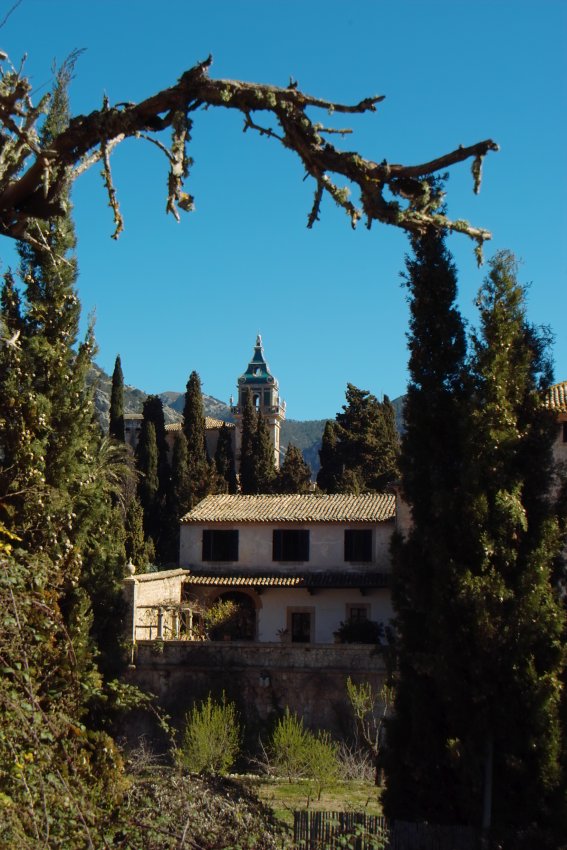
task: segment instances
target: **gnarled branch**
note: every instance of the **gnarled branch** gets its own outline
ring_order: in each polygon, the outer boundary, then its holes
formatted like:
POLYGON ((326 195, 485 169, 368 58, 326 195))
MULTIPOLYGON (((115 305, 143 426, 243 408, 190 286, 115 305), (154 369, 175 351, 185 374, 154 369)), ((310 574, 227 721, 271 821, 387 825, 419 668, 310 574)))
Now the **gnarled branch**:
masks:
POLYGON ((0 234, 19 239, 33 239, 27 224, 32 218, 46 219, 59 213, 60 199, 69 181, 102 156, 107 180, 110 176, 109 156, 112 147, 127 137, 149 136, 169 128, 172 132, 171 147, 158 143, 168 156, 167 210, 178 218, 178 209, 191 210, 193 198, 181 189, 191 163, 186 151, 191 123, 188 115, 203 106, 239 110, 245 117, 245 128, 255 129, 298 154, 306 171, 316 182, 315 203, 308 217, 308 227, 318 219, 322 197, 325 192, 347 212, 353 225, 364 215, 369 227, 374 221, 397 226, 416 236, 428 228, 462 232, 477 242, 477 251, 492 234, 461 220, 454 221, 439 212, 442 194, 429 191, 431 178, 448 167, 472 158, 474 187, 478 192, 482 158, 499 147, 490 139, 467 147, 460 147, 429 162, 409 166, 366 159, 355 152, 339 150, 322 136, 332 131, 310 120, 305 110, 315 108, 345 114, 372 112, 384 96, 367 97, 354 105, 344 105, 308 95, 294 85, 284 88, 263 84, 209 78, 210 57, 184 73, 176 84, 138 103, 120 104, 73 118, 67 129, 51 141, 48 149, 40 149, 36 127, 38 111, 29 100, 29 83, 13 71, 3 74, 0 89, 0 234), (359 189, 361 210, 348 199, 348 189, 339 189, 329 174, 340 175, 359 189), (270 113, 280 127, 279 132, 252 122, 251 115, 256 112, 270 113), (14 157, 19 171, 14 174, 14 157))

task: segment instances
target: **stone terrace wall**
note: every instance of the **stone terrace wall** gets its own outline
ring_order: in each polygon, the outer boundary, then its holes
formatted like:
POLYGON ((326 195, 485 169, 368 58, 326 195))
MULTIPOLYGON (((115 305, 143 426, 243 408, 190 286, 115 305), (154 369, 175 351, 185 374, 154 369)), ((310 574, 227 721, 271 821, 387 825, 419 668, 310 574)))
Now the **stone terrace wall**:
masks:
POLYGON ((309 645, 168 641, 161 643, 142 641, 136 647, 135 666, 128 671, 128 681, 157 695, 160 706, 168 712, 176 723, 180 723, 194 701, 205 698, 209 692, 218 697, 224 690, 230 700, 235 702, 247 728, 247 737, 252 745, 257 742, 259 732, 265 736, 276 718, 288 707, 302 717, 307 728, 328 728, 336 737, 349 737, 352 732, 352 718, 346 691, 346 680, 349 675, 357 682, 368 681, 378 690, 384 682, 385 668, 382 656, 370 645, 309 645))

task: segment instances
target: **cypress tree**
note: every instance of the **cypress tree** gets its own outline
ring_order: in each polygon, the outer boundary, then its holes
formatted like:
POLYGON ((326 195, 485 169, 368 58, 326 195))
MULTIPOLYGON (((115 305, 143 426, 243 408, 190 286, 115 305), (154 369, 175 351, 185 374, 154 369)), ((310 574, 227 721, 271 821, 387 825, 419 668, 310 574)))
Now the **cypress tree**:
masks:
POLYGON ((565 658, 562 643, 565 625, 564 613, 553 588, 552 573, 562 543, 550 490, 554 470, 553 449, 556 427, 554 415, 542 405, 544 394, 552 382, 547 333, 527 323, 524 290, 517 280, 517 264, 511 252, 501 251, 490 261, 490 271, 479 294, 480 330, 474 337, 473 369, 476 388, 471 479, 473 483, 471 505, 473 529, 477 544, 474 559, 459 579, 458 609, 463 637, 461 649, 468 666, 478 677, 474 691, 474 715, 469 718, 462 746, 469 769, 482 752, 484 772, 493 789, 493 820, 498 826, 548 824, 557 807, 556 793, 562 788, 560 762, 561 731, 558 711, 565 658))
POLYGON ((311 491, 311 469, 304 459, 302 453, 297 447, 290 443, 287 448, 284 460, 276 479, 276 490, 280 493, 306 493, 311 491))
MULTIPOLYGON (((95 819, 103 814, 98 806, 120 781, 117 754, 108 735, 83 730, 88 708, 102 694, 103 682, 95 661, 93 638, 97 641, 97 666, 111 676, 119 660, 120 590, 124 560, 122 516, 118 501, 122 486, 122 464, 108 448, 95 421, 92 394, 86 382, 94 351, 92 327, 82 342, 77 338, 80 308, 75 288, 77 273, 74 230, 68 196, 59 199, 66 215, 34 224, 34 234, 45 250, 19 245, 23 305, 9 273, 3 283, 0 324, 20 333, 16 344, 0 346, 0 484, 9 530, 17 536, 12 559, 0 558, 0 604, 14 615, 12 624, 5 619, 0 653, 5 667, 0 688, 0 712, 4 729, 0 746, 0 764, 26 763, 25 778, 3 768, 2 792, 16 818, 7 817, 18 827, 11 833, 15 843, 36 844, 58 834, 77 846, 86 835, 77 825, 77 809, 95 819), (96 765, 104 762, 109 770, 103 788, 96 765), (30 741, 33 745, 33 758, 29 761, 30 741), (110 635, 108 617, 114 618, 110 635)), ((72 61, 58 73, 50 111, 41 134, 45 144, 68 124, 67 88, 72 72, 72 61)))
POLYGON ((255 457, 254 456, 257 422, 257 418, 251 394, 249 390, 245 390, 243 394, 243 405, 241 427, 241 445, 239 475, 241 492, 244 494, 254 494, 256 491, 255 457))
POLYGON ((339 492, 339 484, 343 469, 342 464, 337 447, 338 439, 335 423, 330 420, 326 422, 322 438, 322 445, 319 451, 320 465, 320 469, 317 476, 317 484, 319 488, 328 493, 335 493, 339 492))
POLYGON ((129 502, 126 508, 125 523, 125 551, 127 561, 131 561, 137 568, 138 572, 143 573, 155 560, 155 548, 151 540, 147 541, 144 532, 144 512, 139 499, 136 494, 129 502))
POLYGON ((187 442, 185 435, 182 431, 176 434, 172 455, 170 488, 168 496, 166 529, 168 562, 178 562, 179 556, 179 548, 180 520, 182 516, 190 510, 192 502, 191 480, 189 476, 187 442))
POLYGON ((272 443, 266 421, 262 415, 261 410, 258 408, 257 415, 256 431, 253 444, 254 493, 271 493, 272 491, 276 474, 274 458, 274 447, 272 443))
POLYGON ((455 306, 456 274, 442 241, 429 235, 415 243, 415 257, 407 263, 411 299, 410 373, 402 456, 402 485, 412 511, 413 525, 406 539, 394 541, 393 600, 399 637, 399 676, 394 717, 389 721, 384 804, 389 817, 510 828, 549 824, 561 785, 559 700, 563 653, 561 642, 565 621, 552 588, 551 573, 561 540, 551 500, 553 421, 542 405, 542 391, 550 379, 544 337, 526 322, 522 288, 516 284, 514 259, 508 254, 497 255, 480 296, 481 332, 475 338, 470 378, 466 376, 466 347, 462 321, 455 306))
MULTIPOLYGON (((102 596, 118 598, 124 557, 122 518, 110 491, 118 492, 120 485, 110 464, 100 463, 104 450, 95 420, 93 398, 86 381, 95 349, 92 326, 83 341, 78 341, 80 306, 76 293, 77 265, 75 255, 75 237, 69 198, 61 198, 68 212, 59 218, 36 224, 38 239, 46 248, 41 251, 27 244, 18 246, 25 303, 20 305, 11 274, 5 278, 2 296, 3 322, 21 333, 16 345, 0 347, 0 444, 2 448, 0 476, 13 527, 26 551, 43 551, 53 562, 52 581, 76 643, 88 644, 88 595, 93 605, 95 635, 101 636, 104 613, 97 600, 102 596)), ((73 71, 73 59, 58 72, 51 108, 42 131, 42 141, 46 144, 68 124, 67 87, 73 71)))
POLYGON ((155 431, 160 499, 164 501, 167 493, 169 478, 169 470, 168 451, 165 424, 165 420, 162 400, 156 395, 149 395, 145 400, 143 404, 143 417, 144 423, 153 423, 155 431))
POLYGON ((138 493, 144 516, 144 531, 146 538, 151 538, 155 546, 161 533, 162 514, 158 470, 158 452, 155 427, 154 423, 144 419, 137 448, 137 462, 141 475, 138 487, 138 493))
POLYGON ((403 493, 411 509, 413 524, 406 540, 394 539, 393 554, 392 597, 399 643, 399 664, 395 711, 387 726, 388 747, 383 756, 388 783, 383 797, 388 817, 447 823, 467 821, 463 803, 455 792, 455 740, 459 737, 450 720, 450 689, 464 684, 463 674, 452 669, 447 661, 458 624, 454 616, 455 577, 467 549, 465 467, 470 445, 470 391, 466 376, 466 339, 462 319, 456 306, 457 286, 456 270, 442 238, 430 232, 413 243, 414 256, 406 259, 407 273, 405 280, 410 294, 409 381, 405 407, 405 427, 400 461, 403 493))
POLYGON ((219 491, 234 494, 237 492, 237 480, 235 466, 235 461, 233 447, 233 429, 228 427, 224 422, 220 430, 214 459, 217 473, 219 480, 219 491))
POLYGON ((113 437, 121 442, 125 442, 124 419, 124 381, 120 357, 117 355, 112 378, 109 418, 109 435, 113 437))
POLYGON ((185 402, 183 414, 184 419, 183 428, 187 443, 187 466, 189 478, 191 507, 204 498, 210 490, 210 469, 206 446, 205 419, 200 377, 194 370, 190 375, 186 389, 185 402))

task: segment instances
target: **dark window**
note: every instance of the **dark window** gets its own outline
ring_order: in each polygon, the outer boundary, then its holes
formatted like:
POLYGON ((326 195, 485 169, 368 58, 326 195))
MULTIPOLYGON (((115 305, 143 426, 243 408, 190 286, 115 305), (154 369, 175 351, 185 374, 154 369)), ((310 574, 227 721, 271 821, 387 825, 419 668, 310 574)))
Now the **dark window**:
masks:
POLYGON ((563 422, 562 425, 562 437, 563 443, 567 443, 567 422, 563 422))
POLYGON ((366 622, 368 619, 368 610, 367 606, 357 606, 351 605, 349 609, 349 622, 354 623, 366 622))
POLYGON ((265 407, 269 407, 271 403, 271 394, 270 390, 265 390, 264 393, 264 405, 265 407))
POLYGON ((294 642, 306 643, 310 642, 311 636, 311 614, 307 612, 291 612, 291 641, 294 642))
POLYGON ((236 530, 203 530, 202 547, 202 561, 238 561, 238 552, 239 532, 236 530))
POLYGON ((369 529, 358 529, 356 530, 345 530, 344 543, 344 560, 354 562, 368 562, 372 561, 372 531, 369 529))
POLYGON ((273 561, 309 561, 309 530, 273 530, 273 561))

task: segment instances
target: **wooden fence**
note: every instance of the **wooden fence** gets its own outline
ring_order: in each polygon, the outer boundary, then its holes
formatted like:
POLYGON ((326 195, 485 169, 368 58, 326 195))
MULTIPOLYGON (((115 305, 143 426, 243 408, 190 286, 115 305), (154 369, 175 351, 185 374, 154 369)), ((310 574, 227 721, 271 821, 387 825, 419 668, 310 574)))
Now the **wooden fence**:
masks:
POLYGON ((294 847, 298 850, 478 850, 481 846, 481 839, 479 831, 468 827, 454 827, 396 821, 388 823, 384 817, 358 813, 295 811, 294 816, 294 847))

